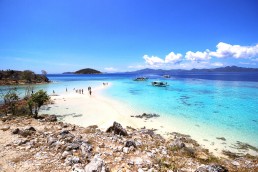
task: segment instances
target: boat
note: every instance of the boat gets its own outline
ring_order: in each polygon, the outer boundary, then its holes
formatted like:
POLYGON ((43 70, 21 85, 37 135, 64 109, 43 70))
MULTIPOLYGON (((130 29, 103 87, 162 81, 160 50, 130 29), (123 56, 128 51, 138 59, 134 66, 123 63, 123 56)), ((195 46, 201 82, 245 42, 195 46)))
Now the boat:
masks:
POLYGON ((133 80, 135 81, 145 81, 149 79, 146 77, 138 77, 133 80))
POLYGON ((168 86, 167 82, 157 81, 153 81, 152 84, 153 86, 160 87, 164 87, 168 86))
POLYGON ((170 75, 163 75, 164 78, 170 78, 170 75))

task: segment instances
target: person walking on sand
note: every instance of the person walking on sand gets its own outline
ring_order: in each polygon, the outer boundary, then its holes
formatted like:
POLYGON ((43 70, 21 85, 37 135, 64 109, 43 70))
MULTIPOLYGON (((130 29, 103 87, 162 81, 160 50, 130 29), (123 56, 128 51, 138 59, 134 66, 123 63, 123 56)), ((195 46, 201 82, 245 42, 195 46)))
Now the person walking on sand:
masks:
POLYGON ((88 89, 90 96, 92 92, 91 90, 91 87, 89 85, 88 89))
POLYGON ((83 88, 82 90, 82 95, 83 93, 83 88))
POLYGON ((67 93, 67 89, 66 87, 66 91, 67 93))

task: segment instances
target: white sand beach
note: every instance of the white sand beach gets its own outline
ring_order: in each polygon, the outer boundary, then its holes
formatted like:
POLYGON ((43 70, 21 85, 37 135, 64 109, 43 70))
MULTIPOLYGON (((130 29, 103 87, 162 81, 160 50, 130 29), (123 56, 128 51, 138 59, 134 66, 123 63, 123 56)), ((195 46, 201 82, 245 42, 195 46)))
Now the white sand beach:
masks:
MULTIPOLYGON (((224 136, 227 131, 222 131, 218 130, 214 132, 216 129, 209 126, 204 126, 194 125, 189 121, 181 119, 177 119, 161 117, 148 119, 148 120, 136 118, 130 116, 140 115, 145 112, 132 108, 123 103, 108 97, 104 97, 100 91, 112 85, 110 84, 107 86, 99 85, 99 86, 92 88, 92 95, 88 94, 87 88, 84 88, 84 94, 75 93, 75 90, 70 90, 54 96, 50 96, 54 103, 45 107, 40 112, 40 114, 54 114, 63 117, 62 121, 69 123, 79 125, 85 127, 92 125, 97 125, 101 130, 105 130, 116 121, 120 123, 123 127, 130 126, 136 128, 140 128, 145 127, 149 129, 157 129, 156 132, 167 138, 172 136, 168 133, 177 132, 189 135, 201 145, 217 156, 222 156, 221 151, 224 150, 237 151, 229 146, 235 143, 234 140, 230 140, 230 138, 225 141, 215 138, 224 136), (210 133, 216 133, 215 135, 210 133)), ((249 153, 254 154, 256 153, 248 151, 249 153)))

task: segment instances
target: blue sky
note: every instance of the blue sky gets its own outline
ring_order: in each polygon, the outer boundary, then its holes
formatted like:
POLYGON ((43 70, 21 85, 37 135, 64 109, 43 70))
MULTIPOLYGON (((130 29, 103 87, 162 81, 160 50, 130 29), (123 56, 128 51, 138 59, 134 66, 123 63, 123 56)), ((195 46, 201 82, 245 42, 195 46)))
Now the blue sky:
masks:
POLYGON ((148 67, 153 68, 175 69, 210 68, 231 65, 247 67, 258 67, 258 0, 252 0, 71 0, 0 0, 0 69, 32 70, 38 73, 43 69, 50 73, 60 73, 68 71, 73 71, 88 67, 97 69, 105 72, 126 71, 132 71, 148 67))

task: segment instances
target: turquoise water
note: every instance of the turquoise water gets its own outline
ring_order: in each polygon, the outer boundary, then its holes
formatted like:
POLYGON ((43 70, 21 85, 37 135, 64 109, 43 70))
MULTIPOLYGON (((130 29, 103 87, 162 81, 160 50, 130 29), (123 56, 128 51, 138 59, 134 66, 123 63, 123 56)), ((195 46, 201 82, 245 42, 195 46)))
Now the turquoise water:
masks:
MULTIPOLYGON (((131 80, 136 76, 130 75, 115 75, 93 75, 89 76, 73 75, 50 75, 49 78, 55 82, 51 84, 35 86, 35 90, 40 89, 47 90, 50 95, 54 89, 56 93, 65 92, 65 89, 71 90, 74 88, 84 88, 90 86, 94 87, 102 84, 102 82, 109 82, 113 85, 102 91, 103 95, 110 97, 127 104, 132 107, 148 113, 156 113, 168 119, 171 117, 187 120, 194 124, 202 125, 204 124, 218 129, 219 130, 232 131, 232 135, 238 136, 240 141, 244 141, 250 143, 258 148, 258 82, 240 81, 214 80, 193 78, 175 77, 167 79, 154 75, 149 75, 150 79, 147 81, 135 81, 131 80), (170 85, 167 87, 152 87, 150 82, 154 80, 165 81, 170 85)), ((18 89, 22 92, 24 87, 18 89)))

